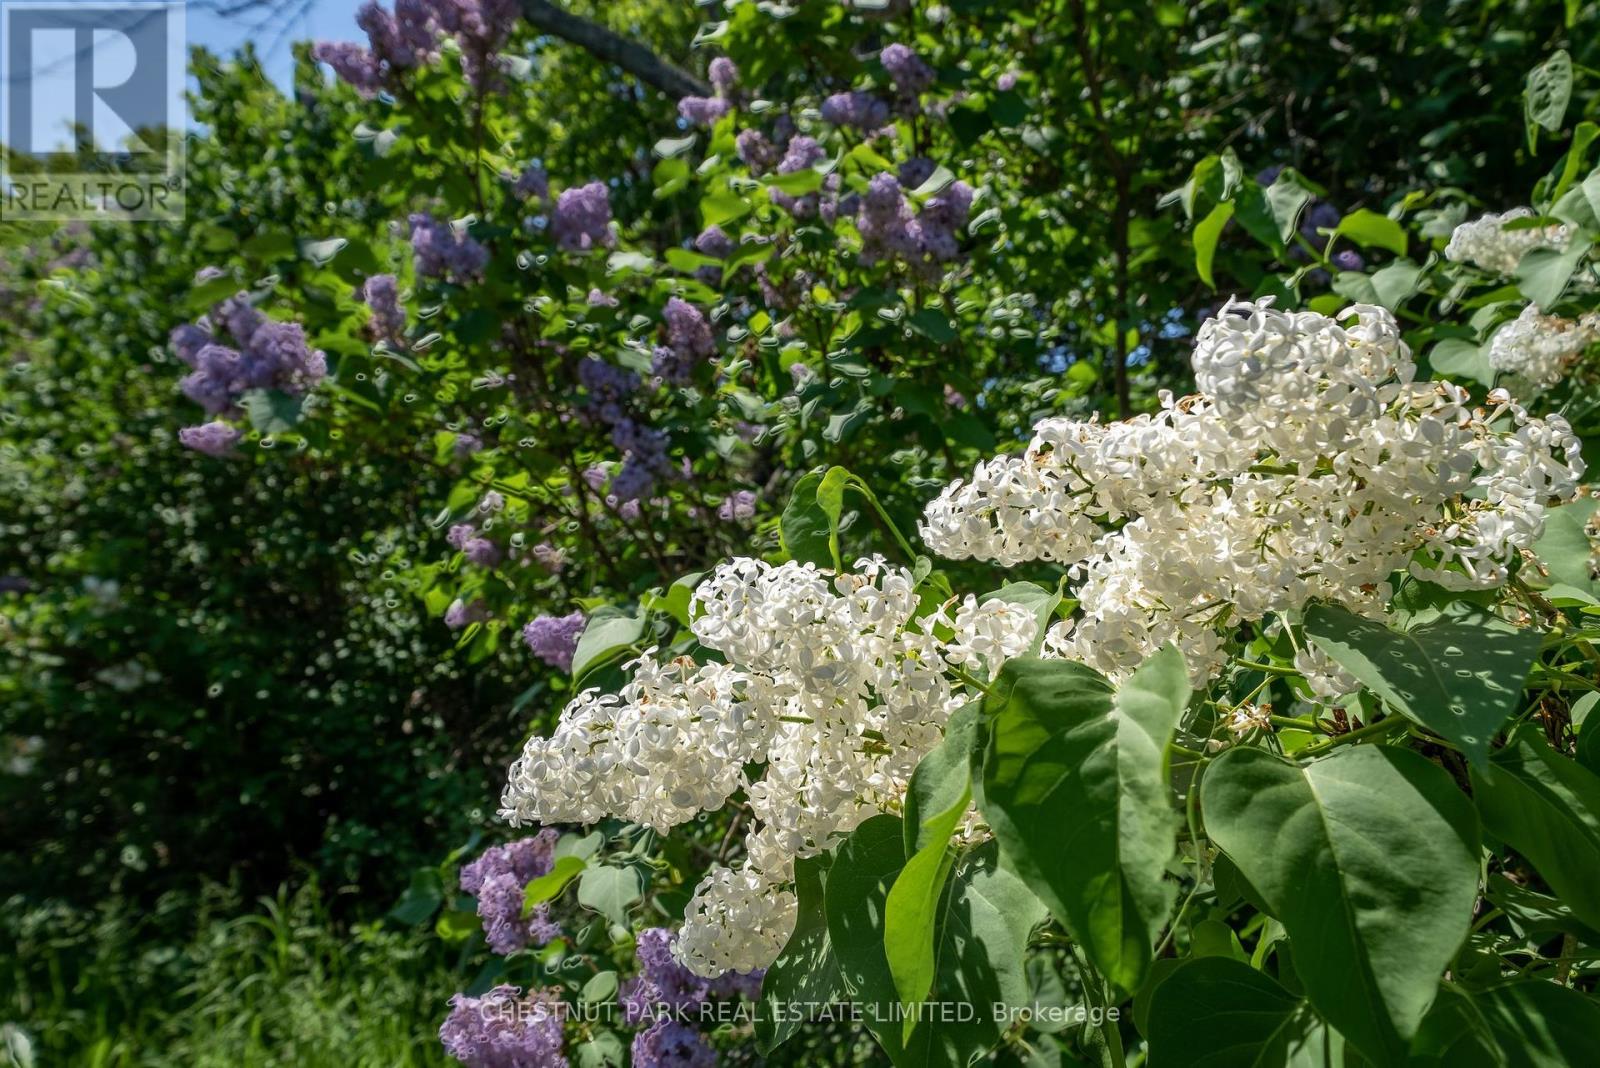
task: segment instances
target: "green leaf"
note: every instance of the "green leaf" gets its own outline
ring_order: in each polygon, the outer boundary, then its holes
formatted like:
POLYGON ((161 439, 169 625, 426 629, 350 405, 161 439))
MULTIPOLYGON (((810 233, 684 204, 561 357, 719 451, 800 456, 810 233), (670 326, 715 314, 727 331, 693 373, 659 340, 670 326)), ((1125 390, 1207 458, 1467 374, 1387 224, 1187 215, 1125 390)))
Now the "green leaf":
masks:
POLYGON ((1574 756, 1578 763, 1595 774, 1600 774, 1600 714, 1594 714, 1596 708, 1600 706, 1600 692, 1591 692, 1574 702, 1570 711, 1574 727, 1578 732, 1574 756))
POLYGON ((825 907, 829 936, 844 986, 858 1004, 865 1023, 899 1068, 959 1068, 994 1045, 1001 1036, 990 1006, 999 1003, 1024 1005, 1028 990, 1024 961, 1029 931, 1045 917, 1043 907, 1014 876, 1000 867, 993 842, 974 851, 953 868, 940 919, 935 953, 938 965, 931 999, 975 1008, 970 1020, 948 1020, 933 1015, 919 1022, 908 1043, 904 1038, 892 976, 884 950, 884 918, 888 892, 905 864, 901 823, 895 816, 876 816, 862 823, 841 845, 826 880, 825 907))
POLYGON ((824 471, 812 471, 797 481, 780 520, 780 534, 784 548, 795 561, 815 563, 827 568, 833 566, 833 554, 830 548, 830 535, 832 524, 826 512, 818 504, 817 491, 823 480, 824 471))
POLYGON ((824 905, 825 886, 831 857, 822 855, 796 860, 795 877, 798 914, 796 925, 783 949, 764 977, 754 1027, 757 1049, 764 1056, 798 1032, 804 1022, 794 1006, 806 1006, 817 1012, 846 995, 830 943, 824 905))
POLYGON ((534 908, 557 897, 569 883, 587 868, 587 860, 576 856, 568 855, 557 858, 549 872, 529 882, 525 888, 522 914, 525 918, 531 915, 534 908))
POLYGON ((700 205, 703 227, 722 226, 744 216, 752 209, 746 199, 730 191, 718 191, 710 194, 703 198, 700 205))
POLYGON ((944 311, 929 307, 920 310, 908 317, 907 324, 912 330, 938 345, 946 344, 957 337, 957 333, 944 311))
POLYGON ((684 273, 690 273, 707 266, 720 267, 722 261, 717 258, 679 248, 671 248, 664 253, 665 260, 674 270, 684 273))
POLYGON ((1558 50, 1548 60, 1528 72, 1524 91, 1524 111, 1528 134, 1529 150, 1533 151, 1537 142, 1536 128, 1541 127, 1553 133, 1560 130, 1571 96, 1573 81, 1573 68, 1570 56, 1565 50, 1558 50))
POLYGON ((1486 612, 1469 608, 1470 614, 1445 615, 1402 631, 1354 614, 1336 605, 1314 605, 1306 614, 1305 628, 1308 638, 1368 688, 1409 719, 1456 743, 1476 765, 1485 763, 1495 734, 1515 709, 1542 638, 1535 630, 1518 628, 1486 612))
POLYGON ((1205 957, 1182 962, 1155 990, 1150 1003, 1148 1031, 1150 1063, 1157 1068, 1180 1065, 1190 1068, 1235 1068, 1241 1066, 1287 1065, 1292 1053, 1307 1045, 1313 1021, 1303 1001, 1251 966, 1223 957, 1205 957))
POLYGON ((786 174, 775 175, 765 179, 765 184, 770 188, 774 188, 792 196, 801 196, 817 191, 823 184, 826 176, 822 172, 810 167, 805 167, 799 170, 786 174))
POLYGON ((1224 202, 1216 205, 1208 215, 1195 225, 1193 237, 1196 267, 1199 277, 1214 290, 1213 265, 1217 245, 1224 227, 1233 214, 1235 208, 1231 202, 1224 202))
POLYGON ((1445 338, 1434 345, 1427 353, 1428 362, 1435 372, 1472 379, 1482 384, 1492 386, 1496 372, 1490 364, 1483 348, 1471 341, 1459 338, 1445 338))
MULTIPOLYGON (((978 713, 976 703, 960 709, 949 721, 944 739, 919 764, 912 777, 907 796, 904 827, 905 849, 910 858, 890 889, 886 904, 884 941, 886 957, 902 1004, 919 1004, 930 992, 935 978, 934 946, 940 901, 954 858, 950 839, 971 802, 970 766, 978 713)), ((908 1038, 916 1023, 915 1015, 906 1015, 903 1034, 908 1038)))
POLYGON ((949 718, 942 741, 922 759, 912 777, 905 800, 905 847, 908 855, 932 845, 946 846, 971 801, 971 766, 981 705, 975 702, 962 707, 949 718))
POLYGON ((816 489, 816 503, 828 520, 829 552, 833 567, 839 571, 843 570, 839 539, 843 508, 844 494, 852 477, 847 469, 836 466, 827 470, 816 489))
POLYGON ((1578 124, 1574 131, 1572 142, 1565 157, 1561 174, 1549 197, 1550 201, 1559 201, 1576 180, 1589 147, 1600 135, 1600 125, 1589 121, 1583 121, 1578 124))
POLYGON ((465 941, 473 935, 481 930, 481 920, 475 912, 460 910, 446 910, 439 915, 435 925, 435 934, 447 943, 457 943, 465 941))
POLYGON ((576 1061, 579 1068, 620 1068, 627 1063, 626 1049, 620 1037, 609 1031, 599 1031, 594 1033, 594 1037, 576 1048, 576 1061))
POLYGON ((644 887, 639 871, 631 866, 596 866, 585 869, 578 883, 578 900, 580 904, 599 913, 612 923, 627 926, 630 908, 642 899, 644 887))
POLYGON ((1472 770, 1474 795, 1486 830, 1521 854, 1582 923, 1600 930, 1600 897, 1594 890, 1600 883, 1600 777, 1548 746, 1537 724, 1527 723, 1515 730, 1507 746, 1495 754, 1487 771, 1472 770))
POLYGON ((1368 209, 1359 209, 1343 217, 1334 231, 1335 235, 1347 237, 1363 247, 1379 247, 1403 256, 1407 247, 1407 236, 1399 223, 1368 209))
POLYGON ((235 295, 241 288, 232 276, 225 274, 194 286, 184 295, 183 308, 189 311, 199 311, 207 309, 213 304, 235 295))
POLYGON ((1415 753, 1391 747, 1364 745, 1343 749, 1323 759, 1298 764, 1254 748, 1231 748, 1210 765, 1203 779, 1201 798, 1206 830, 1283 925, 1293 945, 1296 970, 1316 1010, 1366 1056, 1383 1064, 1399 1061, 1435 995, 1441 974, 1467 933, 1477 895, 1479 832, 1473 808, 1446 772, 1415 753))
POLYGON ((1538 248, 1526 252, 1518 263, 1515 273, 1518 288, 1524 297, 1544 309, 1552 308, 1560 299, 1591 245, 1591 240, 1581 234, 1574 236, 1565 250, 1538 248))
POLYGON ((241 394, 240 402, 253 428, 264 434, 276 434, 288 432, 298 425, 302 417, 306 397, 289 394, 278 390, 254 389, 241 394))
POLYGON ((1575 1065, 1594 1064, 1600 1030, 1600 1004, 1587 995, 1552 982, 1510 982, 1475 994, 1472 998, 1497 1040, 1510 1068, 1568 1068, 1575 1065))
POLYGON ((1593 578, 1591 569, 1595 546, 1588 532, 1589 525, 1600 505, 1600 498, 1588 497, 1546 511, 1544 531, 1533 547, 1533 551, 1547 572, 1551 584, 1545 595, 1558 603, 1564 600, 1593 604, 1600 603, 1600 584, 1593 578))
POLYGON ((1175 892, 1164 875, 1175 848, 1176 819, 1167 788, 1168 747, 1191 692, 1183 659, 1175 648, 1167 646, 1149 658, 1118 688, 1087 667, 1070 662, 1020 659, 1007 662, 983 705, 989 724, 978 804, 1001 846, 1005 861, 1066 926, 1101 973, 1124 992, 1136 991, 1151 961, 1153 941, 1167 920, 1175 892))
POLYGON ((619 988, 618 977, 615 970, 607 970, 595 974, 584 985, 580 994, 582 1001, 588 1004, 596 1004, 608 1001, 615 996, 619 988))
POLYGON ((418 926, 433 916, 444 900, 443 880, 435 868, 416 869, 407 889, 399 901, 388 913, 388 917, 408 926, 418 926))
POLYGON ((296 242, 290 234, 282 231, 269 230, 258 233, 243 243, 239 249, 246 254, 263 259, 273 259, 288 255, 296 250, 296 242))
POLYGON ((1503 1068, 1504 1059, 1481 1011, 1460 988, 1444 986, 1420 1025, 1411 1045, 1407 1068, 1503 1068))
POLYGON ((553 857, 557 860, 569 856, 584 860, 588 860, 599 853, 604 844, 605 836, 601 831, 594 831, 586 835, 566 834, 557 841, 553 851, 553 857))
POLYGON ((1512 881, 1502 873, 1491 873, 1487 881, 1485 896, 1493 905, 1504 913, 1509 924, 1518 937, 1543 942, 1558 934, 1574 934, 1581 942, 1591 945, 1600 945, 1600 933, 1579 921, 1567 905, 1555 898, 1512 881))
POLYGON ((642 609, 636 613, 612 606, 602 606, 591 614, 574 650, 571 675, 575 679, 580 679, 597 665, 611 662, 624 656, 644 634, 646 619, 642 609))
POLYGON ((1265 195, 1271 213, 1277 225, 1280 241, 1286 243, 1292 239, 1299 226, 1300 215, 1314 194, 1297 172, 1291 168, 1285 168, 1267 189, 1265 195))
POLYGON ((1269 249, 1282 250, 1284 246, 1279 231, 1279 225, 1263 189, 1252 180, 1240 184, 1232 199, 1235 209, 1235 217, 1246 232, 1269 249))
POLYGON ((1371 279, 1379 304, 1387 309, 1396 310, 1406 300, 1417 292, 1422 269, 1408 260, 1401 260, 1390 264, 1375 272, 1371 279))

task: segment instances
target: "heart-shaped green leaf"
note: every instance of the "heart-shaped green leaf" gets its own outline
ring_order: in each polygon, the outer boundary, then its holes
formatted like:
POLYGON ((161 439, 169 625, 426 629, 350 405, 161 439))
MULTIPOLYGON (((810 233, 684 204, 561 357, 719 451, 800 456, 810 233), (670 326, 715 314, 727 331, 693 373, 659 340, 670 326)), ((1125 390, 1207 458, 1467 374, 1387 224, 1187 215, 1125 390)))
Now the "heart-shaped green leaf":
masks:
POLYGON ((1467 934, 1478 889, 1479 829, 1470 803, 1446 772, 1413 752, 1391 747, 1366 745, 1344 749, 1324 759, 1298 764, 1258 749, 1236 747, 1220 756, 1205 773, 1201 795, 1207 831, 1283 925, 1291 941, 1297 972, 1316 1010, 1368 1057, 1384 1064, 1403 1060, 1407 1046, 1434 998, 1442 972, 1467 934))

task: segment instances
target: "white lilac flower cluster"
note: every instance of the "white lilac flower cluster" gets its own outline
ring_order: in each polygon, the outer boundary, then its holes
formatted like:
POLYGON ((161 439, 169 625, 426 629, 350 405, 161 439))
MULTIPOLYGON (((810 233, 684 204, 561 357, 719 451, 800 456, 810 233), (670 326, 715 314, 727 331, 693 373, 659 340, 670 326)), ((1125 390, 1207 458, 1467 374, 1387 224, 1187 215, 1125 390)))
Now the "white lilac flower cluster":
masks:
POLYGON ((1551 387, 1560 381, 1570 363, 1588 346, 1600 338, 1600 313, 1591 312, 1575 320, 1543 314, 1537 305, 1530 304, 1514 319, 1503 324, 1490 339, 1487 351, 1487 361, 1494 370, 1513 374, 1539 387, 1551 387))
POLYGON ((632 680, 614 695, 588 690, 568 704, 552 737, 533 737, 511 770, 500 813, 514 823, 590 823, 617 816, 663 831, 719 807, 742 790, 755 820, 740 867, 714 867, 696 889, 676 950, 688 968, 708 977, 771 965, 794 926, 793 861, 825 850, 871 814, 899 810, 910 776, 921 758, 938 743, 949 715, 972 697, 960 680, 968 671, 987 674, 1031 647, 1038 625, 1032 610, 1006 601, 965 598, 924 612, 913 574, 873 556, 844 574, 793 561, 779 566, 739 558, 719 566, 695 591, 692 629, 701 644, 726 660, 701 664, 686 656, 664 661, 651 650, 634 663, 632 680))
POLYGON ((1490 213, 1456 227, 1443 254, 1451 262, 1470 263, 1487 272, 1503 276, 1511 276, 1524 254, 1534 249, 1565 249, 1571 235, 1571 228, 1564 224, 1557 224, 1508 229, 1507 224, 1534 216, 1531 208, 1519 207, 1503 213, 1490 213))
MULTIPOLYGON (((1572 497, 1582 473, 1579 443, 1559 415, 1535 420, 1500 390, 1491 395, 1492 411, 1472 407, 1468 393, 1451 383, 1414 381, 1415 366, 1389 311, 1358 304, 1333 317, 1281 311, 1264 302, 1228 304, 1199 330, 1192 360, 1200 394, 1177 401, 1165 394, 1161 412, 1110 425, 1051 418, 1040 423, 1026 451, 981 462, 971 479, 954 482, 926 510, 921 534, 936 553, 1012 564, 1037 559, 1069 565, 1080 607, 1077 619, 1055 624, 1044 638, 1045 654, 1071 658, 1118 677, 1167 641, 1179 645, 1198 684, 1225 663, 1229 632, 1240 623, 1296 613, 1314 599, 1336 602, 1368 615, 1382 615, 1396 570, 1453 588, 1491 588, 1506 581, 1511 563, 1540 536, 1548 503, 1572 497)), ((1304 664, 1328 696, 1355 688, 1321 664, 1304 664)))

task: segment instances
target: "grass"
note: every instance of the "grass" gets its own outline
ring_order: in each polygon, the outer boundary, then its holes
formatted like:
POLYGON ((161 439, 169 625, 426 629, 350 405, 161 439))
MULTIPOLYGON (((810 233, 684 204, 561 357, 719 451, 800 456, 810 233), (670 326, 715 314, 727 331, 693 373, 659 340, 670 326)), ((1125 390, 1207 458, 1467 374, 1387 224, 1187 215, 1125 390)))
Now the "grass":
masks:
POLYGON ((0 924, 0 1065, 87 1065, 96 1068, 253 1068, 267 1066, 416 1068, 449 1064, 436 1039, 447 998, 464 984, 438 940, 428 933, 371 925, 343 927, 333 920, 317 884, 309 883, 292 892, 283 890, 240 915, 238 898, 217 887, 194 899, 167 898, 144 914, 113 903, 88 913, 59 906, 27 908, 19 901, 7 902, 0 924))

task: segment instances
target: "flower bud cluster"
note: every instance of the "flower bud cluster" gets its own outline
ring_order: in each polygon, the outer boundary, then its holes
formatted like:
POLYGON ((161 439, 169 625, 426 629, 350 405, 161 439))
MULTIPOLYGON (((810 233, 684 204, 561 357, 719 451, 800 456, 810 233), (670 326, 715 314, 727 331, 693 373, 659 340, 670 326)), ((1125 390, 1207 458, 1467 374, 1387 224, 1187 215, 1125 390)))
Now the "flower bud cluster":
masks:
POLYGON ((1503 213, 1489 213, 1477 219, 1460 224, 1453 232, 1444 252, 1445 258, 1454 262, 1471 264, 1489 273, 1502 276, 1511 276, 1525 253, 1535 249, 1564 249, 1571 236, 1571 229, 1566 223, 1511 229, 1506 225, 1535 215, 1529 207, 1519 207, 1503 213))
POLYGON ((1487 361, 1495 370, 1515 375, 1536 386, 1549 387, 1559 383, 1573 360, 1586 348, 1600 337, 1600 313, 1589 313, 1575 321, 1558 316, 1542 314, 1539 306, 1530 304, 1516 318, 1500 326, 1491 338, 1487 350, 1487 361))

